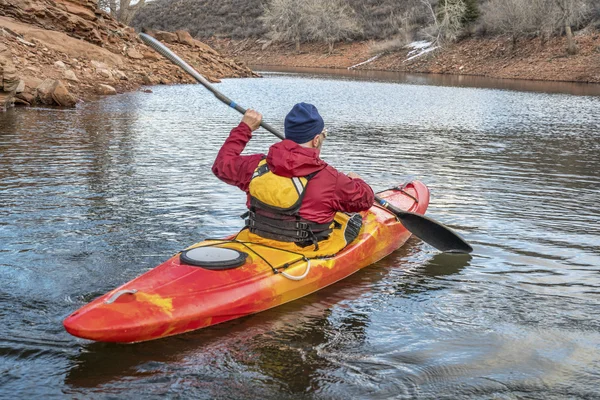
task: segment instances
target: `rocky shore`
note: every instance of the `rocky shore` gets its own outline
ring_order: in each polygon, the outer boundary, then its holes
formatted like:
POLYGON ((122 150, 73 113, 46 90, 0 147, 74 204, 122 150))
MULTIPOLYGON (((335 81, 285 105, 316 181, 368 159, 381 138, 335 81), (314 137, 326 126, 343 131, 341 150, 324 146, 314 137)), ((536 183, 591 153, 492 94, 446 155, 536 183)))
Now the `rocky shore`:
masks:
MULTIPOLYGON (((103 11, 97 8, 96 0, 0 0, 0 111, 12 105, 50 105, 72 107, 79 101, 86 101, 101 95, 109 95, 138 89, 141 85, 192 83, 193 79, 142 42, 133 29, 119 23, 103 11)), ((206 44, 194 39, 187 31, 169 32, 148 32, 167 45, 209 80, 216 83, 220 78, 256 76, 253 72, 241 62, 236 62, 223 56, 206 44)))
POLYGON ((326 45, 312 43, 302 44, 299 53, 293 44, 276 44, 263 40, 249 40, 235 41, 228 39, 214 39, 207 42, 223 54, 251 65, 261 65, 297 67, 350 68, 391 71, 484 76, 494 78, 558 81, 600 83, 600 32, 590 32, 576 36, 579 52, 573 56, 566 53, 566 38, 558 37, 542 42, 538 39, 521 39, 514 47, 511 40, 507 38, 468 39, 423 53, 417 56, 414 47, 407 46, 384 54, 373 53, 374 42, 356 42, 336 44, 335 50, 330 54, 326 45))

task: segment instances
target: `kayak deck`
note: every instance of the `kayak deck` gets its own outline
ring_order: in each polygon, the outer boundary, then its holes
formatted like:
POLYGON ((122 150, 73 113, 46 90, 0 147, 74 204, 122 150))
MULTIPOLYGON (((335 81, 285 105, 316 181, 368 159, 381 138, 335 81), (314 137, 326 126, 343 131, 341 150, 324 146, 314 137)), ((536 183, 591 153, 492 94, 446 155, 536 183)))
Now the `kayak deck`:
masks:
MULTIPOLYGON (((363 225, 357 238, 336 255, 331 257, 299 260, 298 255, 274 248, 250 243, 242 243, 225 239, 204 241, 193 246, 216 245, 248 252, 248 258, 241 267, 223 270, 212 270, 182 263, 178 254, 146 273, 96 299, 68 316, 64 321, 65 328, 72 335, 97 341, 112 342, 137 342, 155 339, 198 329, 262 311, 307 295, 336 282, 381 259, 402 246, 411 235, 392 213, 378 206, 374 206, 362 213, 363 225), (273 266, 279 267, 274 272, 273 266)), ((378 195, 401 210, 424 214, 429 203, 429 189, 420 181, 414 181, 397 188, 384 191, 378 195)))

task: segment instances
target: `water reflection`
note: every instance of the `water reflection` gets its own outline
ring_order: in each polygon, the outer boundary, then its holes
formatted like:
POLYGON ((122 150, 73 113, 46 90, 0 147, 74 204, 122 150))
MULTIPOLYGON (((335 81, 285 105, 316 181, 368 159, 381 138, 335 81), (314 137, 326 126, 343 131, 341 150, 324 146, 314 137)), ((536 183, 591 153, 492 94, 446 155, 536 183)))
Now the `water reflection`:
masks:
POLYGON ((287 67, 263 65, 253 65, 253 69, 261 73, 280 74, 298 74, 302 76, 311 75, 318 77, 326 76, 331 78, 372 81, 399 82, 415 85, 430 85, 456 87, 484 88, 506 90, 526 91, 591 96, 600 96, 600 84, 553 81, 544 81, 494 78, 472 75, 432 74, 408 73, 391 71, 334 69, 326 68, 294 67, 287 67))

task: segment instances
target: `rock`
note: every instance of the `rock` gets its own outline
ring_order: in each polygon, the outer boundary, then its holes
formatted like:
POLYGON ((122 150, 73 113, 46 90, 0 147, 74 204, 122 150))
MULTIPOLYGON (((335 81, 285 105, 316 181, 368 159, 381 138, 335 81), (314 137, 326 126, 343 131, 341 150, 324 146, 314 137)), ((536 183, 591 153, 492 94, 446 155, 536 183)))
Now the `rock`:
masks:
POLYGON ((76 75, 72 70, 65 70, 64 74, 64 78, 67 80, 77 82, 79 82, 79 80, 76 75))
POLYGON ((27 41, 19 37, 15 38, 21 43, 27 46, 31 47, 35 47, 36 45, 33 43, 27 41))
POLYGON ((13 64, 9 61, 4 65, 3 70, 3 89, 7 92, 11 92, 17 89, 21 80, 17 73, 16 69, 13 64))
POLYGON ((52 95, 53 100, 59 105, 65 107, 74 107, 77 101, 77 100, 66 88, 61 81, 56 81, 52 95))
POLYGON ((109 85, 101 84, 100 84, 96 86, 96 93, 100 95, 116 95, 117 93, 115 88, 109 85))
POLYGON ((97 20, 94 10, 84 6, 72 3, 66 2, 64 4, 65 10, 71 14, 76 15, 86 20, 93 21, 97 20))
POLYGON ((128 80, 128 78, 126 74, 119 70, 113 70, 112 72, 114 77, 119 80, 128 80))
POLYGON ((179 30, 175 32, 177 36, 179 43, 184 44, 190 46, 195 46, 195 41, 188 31, 183 30, 179 30))
POLYGON ((91 65, 96 69, 108 69, 108 67, 105 63, 94 60, 91 60, 91 65))
POLYGON ((142 54, 134 48, 133 47, 129 47, 131 48, 128 48, 126 53, 128 57, 132 58, 133 59, 143 59, 144 57, 144 55, 142 54))
POLYGON ((152 51, 150 52, 144 52, 143 57, 144 55, 144 59, 147 59, 153 61, 157 61, 162 59, 162 56, 157 53, 158 52, 152 51))
POLYGON ((29 106, 32 104, 28 102, 27 101, 16 96, 14 98, 14 104, 17 105, 29 106))
POLYGON ((15 97, 11 94, 13 93, 1 92, 0 90, 0 112, 5 112, 8 107, 12 106, 14 98, 15 97))
POLYGON ((178 36, 174 33, 162 31, 155 31, 154 33, 154 37, 158 40, 167 43, 176 43, 178 40, 178 36))
POLYGON ((213 55, 218 55, 218 53, 216 51, 206 44, 200 41, 194 39, 195 48, 196 47, 200 48, 203 52, 206 52, 213 55))
POLYGON ((26 102, 30 105, 33 104, 35 97, 32 93, 26 92, 21 92, 23 93, 18 93, 15 97, 22 100, 26 102))
POLYGON ((49 105, 53 104, 54 101, 52 97, 53 92, 56 85, 57 81, 50 79, 46 79, 36 87, 36 97, 38 101, 42 104, 49 105))
POLYGON ((153 75, 144 75, 142 79, 144 84, 147 85, 157 85, 161 83, 160 78, 157 77, 153 75))
POLYGON ((145 89, 143 90, 142 91, 142 92, 147 93, 153 93, 153 91, 149 89, 145 89))
POLYGON ((64 62, 62 61, 56 61, 54 64, 55 67, 61 69, 66 69, 66 66, 64 62))
POLYGON ((35 89, 41 82, 42 84, 42 80, 38 78, 26 76, 24 79, 25 84, 26 88, 28 88, 35 89))
POLYGON ((16 93, 22 93, 25 89, 25 82, 24 80, 20 80, 15 92, 16 93))
POLYGON ((110 70, 106 69, 98 69, 97 68, 96 73, 102 77, 112 80, 113 78, 113 76, 110 70))

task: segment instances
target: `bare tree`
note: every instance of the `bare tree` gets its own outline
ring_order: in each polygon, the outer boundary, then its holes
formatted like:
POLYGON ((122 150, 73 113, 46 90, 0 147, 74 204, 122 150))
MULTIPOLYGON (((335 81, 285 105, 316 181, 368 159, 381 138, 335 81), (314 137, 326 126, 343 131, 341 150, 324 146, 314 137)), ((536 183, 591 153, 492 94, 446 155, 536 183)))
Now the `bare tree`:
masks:
POLYGON ((294 41, 299 52, 300 43, 305 40, 312 41, 322 41, 328 44, 330 54, 336 41, 347 39, 361 32, 360 26, 354 17, 354 12, 348 5, 346 0, 271 0, 261 19, 268 29, 270 38, 277 41, 294 41))
POLYGON ((575 54, 577 50, 572 29, 585 22, 590 10, 588 0, 489 0, 484 6, 483 22, 488 30, 492 32, 511 35, 514 45, 518 38, 524 36, 534 37, 539 36, 543 42, 547 38, 560 33, 564 30, 567 38, 567 50, 569 54, 575 54))
POLYGON ((326 1, 318 0, 306 0, 304 7, 304 13, 307 19, 307 34, 309 40, 322 41, 327 42, 329 49, 329 53, 333 52, 335 42, 351 38, 352 36, 363 32, 358 22, 354 17, 354 12, 344 0, 330 0, 326 1))
POLYGON ((554 0, 554 3, 559 11, 559 19, 564 28, 567 39, 567 52, 572 55, 577 53, 578 49, 573 34, 572 27, 582 22, 585 18, 588 12, 588 3, 584 0, 554 0))
MULTIPOLYGON (((509 35, 512 39, 514 47, 520 37, 529 36, 533 36, 540 33, 539 20, 536 24, 536 19, 545 14, 552 15, 552 13, 545 9, 543 13, 539 12, 542 6, 548 4, 550 0, 489 0, 483 7, 483 23, 489 32, 509 35)), ((554 30, 553 25, 547 29, 554 30)))
POLYGON ((429 12, 432 23, 429 28, 424 31, 432 37, 434 43, 442 44, 443 42, 456 40, 461 31, 465 13, 467 10, 467 6, 464 0, 420 0, 421 2, 429 12))
POLYGON ((299 51, 301 41, 306 38, 306 19, 303 11, 304 9, 302 0, 272 0, 266 8, 261 20, 268 30, 268 35, 272 40, 279 41, 293 41, 296 45, 296 51, 299 51))
POLYGON ((124 24, 129 25, 133 19, 136 13, 146 4, 146 0, 98 0, 98 7, 102 9, 106 10, 115 18, 120 22, 124 24))

